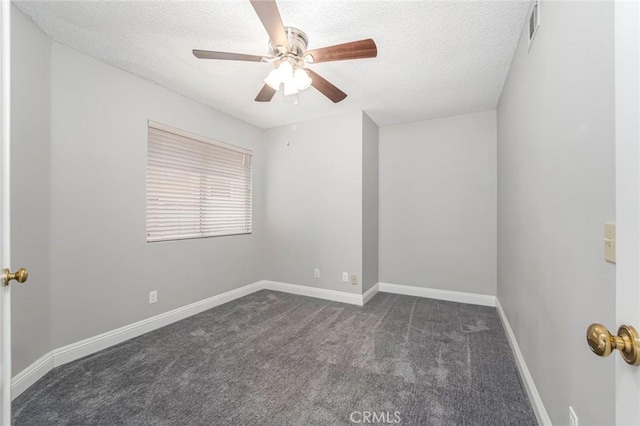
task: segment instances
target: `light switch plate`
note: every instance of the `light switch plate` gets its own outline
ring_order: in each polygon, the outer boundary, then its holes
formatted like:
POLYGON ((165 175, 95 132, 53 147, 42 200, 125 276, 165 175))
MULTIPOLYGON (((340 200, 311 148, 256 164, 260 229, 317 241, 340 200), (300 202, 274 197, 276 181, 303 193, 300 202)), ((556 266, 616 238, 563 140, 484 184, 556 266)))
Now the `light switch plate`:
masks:
POLYGON ((604 243, 604 256, 605 260, 614 263, 616 262, 616 225, 612 223, 607 223, 609 224, 605 224, 604 243))

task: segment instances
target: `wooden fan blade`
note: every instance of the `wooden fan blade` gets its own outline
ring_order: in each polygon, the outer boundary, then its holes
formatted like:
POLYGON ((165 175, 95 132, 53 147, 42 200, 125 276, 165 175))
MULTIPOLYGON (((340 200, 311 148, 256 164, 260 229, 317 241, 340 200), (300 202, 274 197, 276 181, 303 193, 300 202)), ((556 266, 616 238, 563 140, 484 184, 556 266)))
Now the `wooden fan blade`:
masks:
POLYGON ((262 56, 233 53, 211 51, 194 49, 192 52, 197 58, 206 59, 229 60, 245 61, 256 62, 261 62, 263 58, 262 56))
POLYGON ((267 102, 271 101, 276 92, 277 91, 269 86, 270 85, 265 84, 255 99, 255 101, 260 102, 267 102))
POLYGON ((305 60, 309 55, 313 59, 308 61, 314 63, 367 58, 377 57, 377 47, 375 43, 372 39, 366 39, 364 40, 356 41, 322 48, 308 51, 304 53, 305 60))
POLYGON ((309 75, 312 80, 312 86, 315 88, 335 103, 339 102, 345 99, 347 95, 331 83, 310 69, 306 69, 309 75))
POLYGON ((275 0, 251 0, 250 2, 266 30, 271 40, 275 46, 285 46, 288 52, 289 49, 289 44, 279 11, 275 0))

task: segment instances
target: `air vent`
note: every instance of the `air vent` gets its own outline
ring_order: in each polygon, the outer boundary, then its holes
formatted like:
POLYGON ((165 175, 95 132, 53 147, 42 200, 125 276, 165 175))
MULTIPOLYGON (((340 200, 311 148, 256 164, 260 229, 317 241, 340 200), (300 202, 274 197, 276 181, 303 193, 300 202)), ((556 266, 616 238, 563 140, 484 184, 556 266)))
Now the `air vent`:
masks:
POLYGON ((534 0, 533 7, 529 18, 528 31, 528 39, 529 49, 530 49, 536 34, 540 25, 540 4, 539 0, 534 0))

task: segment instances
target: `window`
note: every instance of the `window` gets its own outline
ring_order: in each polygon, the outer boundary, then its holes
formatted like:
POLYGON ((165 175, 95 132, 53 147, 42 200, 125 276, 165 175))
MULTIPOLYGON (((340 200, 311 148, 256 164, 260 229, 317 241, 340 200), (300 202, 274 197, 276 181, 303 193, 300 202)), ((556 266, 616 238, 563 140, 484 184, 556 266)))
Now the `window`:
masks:
POLYGON ((148 132, 147 185, 147 242, 242 234, 252 233, 252 151, 219 142, 168 127, 157 123, 149 122, 148 132))

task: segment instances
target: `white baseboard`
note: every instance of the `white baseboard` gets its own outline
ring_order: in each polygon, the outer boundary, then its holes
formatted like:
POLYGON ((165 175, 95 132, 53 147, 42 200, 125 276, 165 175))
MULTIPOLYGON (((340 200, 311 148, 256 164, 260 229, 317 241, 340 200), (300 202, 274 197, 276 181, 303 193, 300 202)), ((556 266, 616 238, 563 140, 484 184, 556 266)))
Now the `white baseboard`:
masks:
POLYGON ((53 351, 53 364, 54 368, 133 338, 173 323, 212 308, 247 295, 262 289, 262 282, 257 282, 184 306, 134 323, 87 339, 64 346, 53 351))
POLYGON ((263 289, 278 291, 362 306, 378 292, 384 292, 496 307, 515 356, 518 368, 539 424, 544 426, 552 425, 532 377, 527 367, 510 324, 497 298, 493 296, 442 290, 386 283, 377 283, 362 295, 272 281, 259 281, 173 310, 57 349, 46 354, 12 378, 12 397, 14 399, 55 367, 62 365, 183 319, 263 289))
POLYGON ((265 289, 284 292, 299 295, 306 296, 356 305, 363 306, 363 296, 360 294, 350 293, 339 291, 316 288, 316 287, 305 286, 273 281, 263 281, 263 288, 265 289))
POLYGON ((52 369, 56 367, 92 354, 109 347, 165 326, 180 320, 247 295, 262 289, 265 282, 259 281, 179 308, 157 315, 117 329, 58 348, 48 353, 12 378, 12 398, 15 398, 52 369))
POLYGON ((379 289, 379 283, 376 283, 376 284, 366 291, 362 296, 362 301, 363 305, 367 303, 370 299, 378 293, 379 289))
MULTIPOLYGON (((12 398, 15 398, 51 370, 56 367, 92 354, 104 349, 202 312, 263 289, 278 291, 362 306, 364 302, 363 295, 272 281, 263 280, 181 307, 93 337, 58 348, 46 354, 12 378, 12 398)), ((376 294, 371 292, 369 298, 376 294)))
POLYGON ((149 332, 215 307, 263 289, 278 291, 339 302, 353 305, 362 306, 379 291, 467 303, 495 306, 495 297, 488 296, 383 283, 376 284, 362 295, 274 281, 263 280, 181 307, 93 337, 58 348, 48 353, 14 377, 12 381, 12 398, 16 397, 53 368, 81 358, 149 332))
POLYGON ((48 352, 36 361, 12 378, 11 389, 11 393, 12 399, 14 399, 46 374, 53 369, 53 357, 52 352, 48 352))
POLYGON ((518 344, 514 333, 503 309, 499 301, 496 297, 496 307, 509 341, 511 347, 515 357, 517 366, 521 377, 530 400, 539 425, 546 426, 553 426, 541 399, 518 344))
POLYGON ((519 370, 540 424, 545 426, 551 423, 517 344, 513 332, 499 303, 495 297, 490 296, 417 287, 385 283, 377 283, 362 295, 279 282, 262 280, 173 310, 78 342, 54 350, 46 354, 12 378, 12 398, 15 398, 54 368, 138 336, 263 289, 283 292, 362 306, 378 292, 384 292, 489 306, 496 306, 515 355, 519 370))
POLYGON ((380 282, 378 285, 378 291, 383 292, 429 298, 448 301, 478 305, 496 307, 496 297, 494 296, 454 291, 427 288, 380 282))

